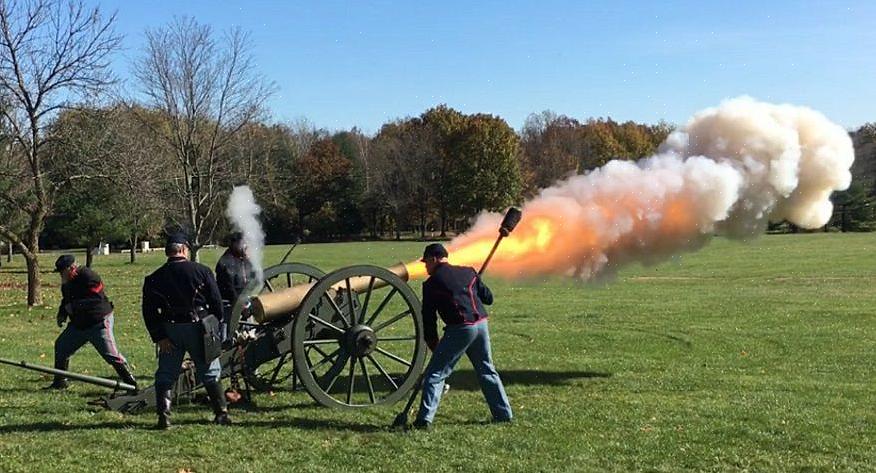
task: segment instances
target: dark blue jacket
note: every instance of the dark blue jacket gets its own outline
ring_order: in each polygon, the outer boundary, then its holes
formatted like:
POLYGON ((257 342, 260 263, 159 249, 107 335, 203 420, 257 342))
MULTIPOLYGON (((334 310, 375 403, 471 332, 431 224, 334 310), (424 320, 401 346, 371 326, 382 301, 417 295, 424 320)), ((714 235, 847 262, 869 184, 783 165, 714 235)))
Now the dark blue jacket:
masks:
POLYGON ((227 250, 219 260, 215 268, 216 279, 222 299, 233 306, 237 299, 243 292, 249 282, 254 279, 253 265, 248 258, 235 255, 231 250, 227 250))
POLYGON ((170 257, 168 261, 145 279, 143 287, 142 310, 145 324, 154 343, 168 337, 163 328, 163 322, 173 322, 180 323, 193 322, 204 315, 213 313, 221 322, 224 318, 223 306, 215 278, 209 268, 201 264, 190 261, 183 257, 170 257))
POLYGON ((457 266, 444 263, 436 267, 432 275, 423 283, 423 316, 425 340, 431 345, 438 341, 436 312, 447 325, 474 324, 488 317, 485 306, 493 303, 493 296, 490 290, 482 281, 475 270, 471 267, 457 266))

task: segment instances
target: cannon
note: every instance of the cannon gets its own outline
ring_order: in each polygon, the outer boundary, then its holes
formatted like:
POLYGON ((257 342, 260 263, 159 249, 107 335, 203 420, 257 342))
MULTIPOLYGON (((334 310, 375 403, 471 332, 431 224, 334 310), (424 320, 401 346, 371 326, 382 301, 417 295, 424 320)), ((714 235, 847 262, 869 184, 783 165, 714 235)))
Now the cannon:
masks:
MULTIPOLYGON (((284 262, 265 269, 262 281, 253 281, 233 305, 228 323, 230 343, 226 343, 221 353, 222 377, 231 379, 233 385, 242 385, 247 397, 253 392, 276 390, 280 388, 303 389, 319 404, 333 408, 356 409, 398 402, 413 388, 423 367, 426 352, 420 302, 408 283, 408 271, 402 263, 389 268, 367 265, 345 267, 327 274, 309 264, 284 262)), ((100 400, 100 404, 118 412, 135 413, 153 407, 155 403, 154 387, 150 386, 134 394, 118 391, 132 388, 110 380, 91 377, 26 363, 10 362, 6 364, 49 373, 65 375, 73 379, 116 389, 114 393, 100 400)), ((191 362, 186 362, 173 390, 177 402, 192 398, 199 388, 191 362)))

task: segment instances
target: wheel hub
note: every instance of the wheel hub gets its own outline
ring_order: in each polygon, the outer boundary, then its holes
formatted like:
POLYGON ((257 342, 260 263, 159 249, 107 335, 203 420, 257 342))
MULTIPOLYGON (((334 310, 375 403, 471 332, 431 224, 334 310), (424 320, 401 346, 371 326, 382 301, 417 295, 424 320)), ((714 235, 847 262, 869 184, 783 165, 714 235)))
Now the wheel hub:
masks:
POLYGON ((350 328, 346 333, 346 339, 347 351, 357 358, 363 357, 372 353, 376 347, 378 342, 378 337, 369 326, 362 325, 357 325, 350 328))

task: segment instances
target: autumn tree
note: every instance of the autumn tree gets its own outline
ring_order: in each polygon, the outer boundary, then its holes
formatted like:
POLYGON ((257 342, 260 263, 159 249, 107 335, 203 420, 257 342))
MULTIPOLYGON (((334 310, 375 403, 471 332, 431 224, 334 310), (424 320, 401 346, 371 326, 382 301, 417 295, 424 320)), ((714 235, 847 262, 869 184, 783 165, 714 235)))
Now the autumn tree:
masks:
POLYGON ((521 196, 522 184, 518 163, 519 140, 512 128, 501 118, 484 114, 478 114, 467 117, 456 138, 450 154, 453 161, 447 164, 447 187, 442 190, 448 194, 452 207, 463 216, 472 216, 483 210, 497 211, 519 202, 521 196))
POLYGON ((455 145, 460 136, 461 129, 465 126, 466 116, 458 111, 443 104, 425 111, 420 117, 423 124, 428 130, 436 156, 432 169, 434 176, 429 183, 437 189, 435 196, 440 222, 441 237, 445 237, 450 219, 463 216, 452 207, 452 198, 446 190, 450 184, 449 180, 451 168, 458 157, 454 152, 455 145))
POLYGON ((537 190, 551 185, 561 179, 578 173, 579 160, 585 151, 583 127, 577 120, 548 111, 537 114, 531 114, 527 119, 521 132, 522 163, 521 172, 528 195, 534 194, 537 190))
MULTIPOLYGON (((371 147, 370 179, 372 184, 370 195, 392 219, 396 239, 400 239, 403 228, 414 222, 421 237, 425 237, 425 230, 439 191, 436 182, 439 178, 438 172, 440 164, 432 131, 419 117, 385 124, 374 138, 371 147)), ((380 208, 373 208, 372 212, 377 212, 380 208)))
POLYGON ((334 220, 338 201, 341 196, 351 184, 350 173, 353 164, 342 155, 336 144, 329 138, 323 138, 313 143, 306 154, 295 162, 295 176, 293 185, 290 191, 294 198, 297 213, 299 230, 308 229, 308 217, 321 211, 323 220, 334 220))
POLYGON ((259 178, 251 181, 254 191, 258 197, 263 208, 263 217, 267 239, 277 241, 289 241, 291 235, 302 235, 297 216, 295 187, 298 183, 297 172, 297 162, 308 154, 314 142, 328 137, 328 133, 323 130, 316 129, 313 125, 305 120, 299 120, 291 123, 274 125, 265 130, 265 141, 258 146, 264 150, 257 164, 259 178))
POLYGON ((47 127, 59 111, 70 108, 83 98, 97 95, 113 82, 109 68, 110 56, 119 48, 120 38, 114 32, 115 15, 103 16, 98 7, 88 8, 80 1, 40 0, 0 0, 0 97, 3 103, 0 113, 10 137, 5 150, 8 167, 4 167, 0 179, 0 212, 5 218, 0 224, 0 235, 18 247, 26 261, 28 286, 27 305, 40 304, 39 237, 51 210, 54 196, 58 189, 70 182, 90 177, 88 169, 65 175, 47 171, 52 157, 48 152, 47 127))

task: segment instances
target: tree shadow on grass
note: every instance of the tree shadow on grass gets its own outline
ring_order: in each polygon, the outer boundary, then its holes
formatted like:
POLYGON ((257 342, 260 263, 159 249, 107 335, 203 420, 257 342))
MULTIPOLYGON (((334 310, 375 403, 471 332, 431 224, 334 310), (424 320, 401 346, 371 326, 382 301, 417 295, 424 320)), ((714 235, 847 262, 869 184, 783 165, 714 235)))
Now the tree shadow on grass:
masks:
MULTIPOLYGON (((585 371, 558 371, 560 372, 533 370, 499 370, 499 374, 505 386, 516 386, 520 385, 533 386, 537 385, 544 386, 556 386, 571 385, 572 381, 582 379, 605 378, 611 377, 612 373, 585 371)), ((477 374, 472 370, 460 370, 454 372, 447 380, 454 390, 480 391, 480 386, 477 374)))

